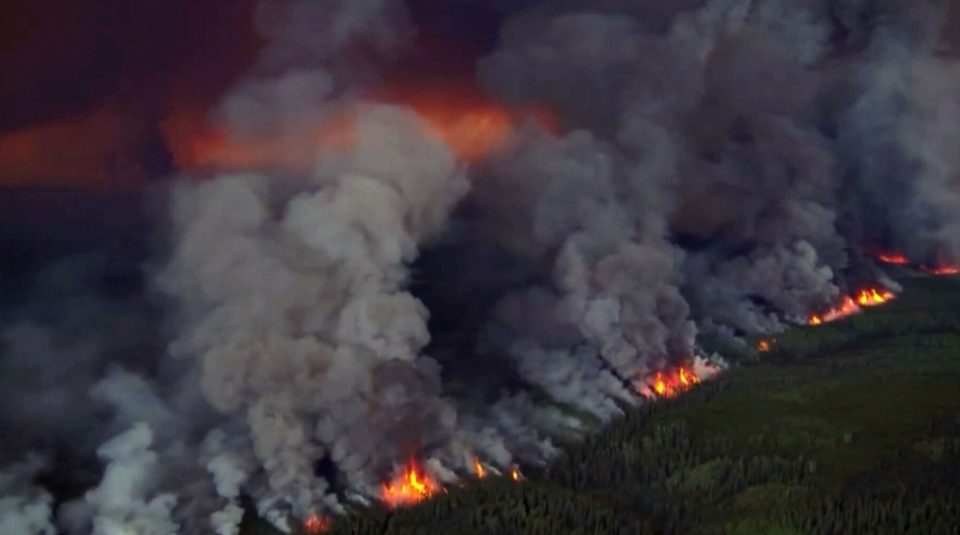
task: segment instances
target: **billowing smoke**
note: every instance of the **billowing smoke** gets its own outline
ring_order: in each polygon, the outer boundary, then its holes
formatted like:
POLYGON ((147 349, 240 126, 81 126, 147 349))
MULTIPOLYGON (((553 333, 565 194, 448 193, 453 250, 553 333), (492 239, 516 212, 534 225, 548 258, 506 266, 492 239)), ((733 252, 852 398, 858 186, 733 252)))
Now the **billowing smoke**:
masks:
POLYGON ((439 481, 451 483, 469 473, 475 456, 495 470, 550 461, 559 439, 572 439, 646 401, 651 374, 679 366, 704 378, 726 365, 703 340, 742 344, 744 335, 779 332, 867 282, 898 289, 863 251, 896 249, 925 264, 960 262, 960 155, 960 72, 946 26, 947 2, 878 0, 543 1, 504 13, 498 44, 476 64, 476 83, 489 103, 477 120, 453 125, 400 98, 382 98, 418 41, 417 19, 402 0, 261 3, 254 16, 264 42, 257 65, 210 111, 211 135, 196 146, 198 167, 167 187, 144 291, 123 297, 63 293, 56 288, 103 267, 90 257, 39 276, 33 302, 55 314, 18 306, 3 323, 0 398, 9 409, 0 418, 4 439, 0 468, 0 530, 4 533, 237 533, 247 505, 285 532, 309 514, 341 514, 347 504, 377 501, 383 482, 415 455, 439 481))
POLYGON ((45 461, 37 457, 32 457, 6 467, 0 476, 0 526, 4 533, 53 535, 56 529, 52 522, 53 496, 45 490, 33 484, 31 480, 44 468, 45 461))
POLYGON ((853 207, 865 239, 889 241, 912 256, 930 262, 954 263, 960 261, 960 235, 957 231, 960 220, 960 158, 953 149, 960 135, 956 120, 960 115, 960 103, 956 98, 960 75, 953 51, 943 47, 944 7, 922 3, 905 4, 890 24, 877 30, 877 35, 866 48, 853 76, 856 97, 837 119, 839 143, 857 193, 861 196, 853 207))
POLYGON ((317 168, 315 177, 290 193, 280 193, 266 176, 224 176, 174 193, 175 256, 160 276, 163 289, 177 299, 180 314, 170 352, 174 358, 197 359, 205 398, 221 413, 238 416, 249 431, 251 452, 266 469, 267 486, 276 494, 264 499, 292 501, 301 515, 324 498, 328 484, 314 475, 313 463, 327 455, 339 467, 351 488, 373 491, 378 481, 370 479, 391 459, 402 458, 413 436, 401 440, 407 430, 445 431, 455 424, 452 411, 441 398, 437 364, 420 353, 429 339, 426 308, 404 288, 405 264, 415 257, 418 243, 441 229, 452 206, 467 187, 453 157, 439 142, 417 137, 417 119, 401 109, 377 108, 364 111, 356 124, 357 145, 317 168))

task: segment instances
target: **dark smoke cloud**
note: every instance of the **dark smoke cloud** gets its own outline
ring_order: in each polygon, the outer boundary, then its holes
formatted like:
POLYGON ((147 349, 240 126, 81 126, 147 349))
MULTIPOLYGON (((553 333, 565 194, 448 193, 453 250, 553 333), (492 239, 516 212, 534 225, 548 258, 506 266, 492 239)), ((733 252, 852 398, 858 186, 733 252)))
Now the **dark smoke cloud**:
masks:
MULTIPOLYGON (((469 473, 475 455, 495 469, 546 462, 557 454, 557 440, 575 438, 644 400, 649 374, 683 363, 705 378, 725 365, 721 355, 706 355, 698 340, 716 336, 741 345, 744 334, 778 332, 868 281, 897 288, 861 251, 873 248, 900 249, 922 262, 958 261, 958 90, 952 27, 945 2, 744 0, 458 3, 501 31, 495 44, 487 31, 448 59, 431 59, 431 46, 455 32, 428 16, 429 1, 260 2, 251 19, 263 44, 259 55, 200 121, 241 146, 281 148, 265 160, 237 158, 229 173, 216 165, 175 181, 167 193, 145 282, 129 293, 77 292, 106 267, 89 255, 38 277, 30 300, 3 309, 0 399, 10 410, 0 420, 5 438, 0 471, 0 526, 12 533, 116 533, 237 533, 247 498, 267 520, 288 532, 297 518, 377 499, 380 484, 413 454, 447 484, 469 473), (477 160, 464 158, 413 105, 373 97, 438 65, 452 66, 444 90, 466 79, 480 50, 475 81, 496 105, 539 106, 558 116, 562 129, 517 120, 500 144, 477 160)), ((194 122, 184 121, 170 132, 189 132, 194 122)))
POLYGON ((70 187, 101 189, 137 185, 171 170, 170 149, 161 132, 165 122, 182 121, 185 115, 202 115, 248 67, 256 52, 258 43, 250 15, 254 0, 199 3, 181 0, 130 2, 111 0, 81 0, 51 4, 13 0, 4 4, 4 15, 0 20, 0 102, 0 187, 70 187))
POLYGON ((857 66, 854 82, 860 91, 854 102, 839 120, 840 140, 860 197, 856 209, 867 240, 892 242, 912 256, 932 262, 956 262, 960 253, 957 230, 960 204, 957 155, 951 149, 960 134, 955 123, 960 114, 955 97, 959 76, 954 56, 933 55, 944 21, 943 10, 920 4, 910 9, 902 22, 879 30, 884 39, 877 39, 865 50, 863 62, 857 66))

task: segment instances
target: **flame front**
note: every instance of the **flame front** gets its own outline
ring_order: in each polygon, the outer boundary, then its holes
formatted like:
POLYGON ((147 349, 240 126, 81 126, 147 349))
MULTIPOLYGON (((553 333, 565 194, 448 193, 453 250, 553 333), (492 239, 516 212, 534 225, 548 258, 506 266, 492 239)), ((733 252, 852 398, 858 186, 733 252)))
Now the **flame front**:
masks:
MULTIPOLYGON (((700 382, 700 378, 691 369, 684 366, 680 366, 668 371, 659 371, 647 378, 646 383, 649 388, 656 397, 665 398, 671 398, 688 390, 700 382)), ((645 391, 645 389, 641 388, 641 394, 647 397, 651 397, 645 391)))
POLYGON ((523 477, 519 470, 515 465, 514 467, 512 467, 510 472, 510 476, 513 481, 517 482, 522 481, 523 477))
POLYGON ((389 508, 412 505, 420 502, 444 490, 441 485, 429 476, 416 461, 412 462, 396 477, 392 481, 383 484, 381 491, 381 499, 389 508))
POLYGON ((872 307, 884 304, 895 298, 895 294, 887 289, 879 288, 869 288, 860 291, 853 296, 845 296, 839 304, 822 313, 816 314, 812 314, 808 319, 808 325, 815 326, 835 321, 860 313, 863 307, 872 307))
POLYGON ((921 266, 921 269, 928 274, 942 276, 950 276, 960 274, 960 266, 944 265, 939 265, 937 266, 921 266))
POLYGON ((871 288, 869 289, 861 290, 857 295, 857 304, 860 306, 878 306, 886 303, 894 298, 896 296, 891 291, 884 289, 871 288))
POLYGON ((932 275, 945 276, 960 275, 960 266, 941 262, 936 264, 918 264, 914 263, 906 256, 898 253, 884 252, 871 254, 877 261, 888 264, 904 266, 911 266, 932 275))
POLYGON ((767 340, 760 340, 757 344, 757 349, 761 352, 769 352, 772 348, 772 343, 767 340))
POLYGON ((883 263, 895 265, 906 265, 910 264, 910 260, 904 255, 897 253, 880 252, 874 255, 875 259, 883 263))
POLYGON ((478 479, 482 479, 486 477, 486 470, 478 458, 474 458, 473 463, 474 471, 478 479))
POLYGON ((305 533, 312 535, 324 533, 330 530, 332 526, 331 520, 327 517, 312 513, 305 518, 303 525, 303 529, 305 533))

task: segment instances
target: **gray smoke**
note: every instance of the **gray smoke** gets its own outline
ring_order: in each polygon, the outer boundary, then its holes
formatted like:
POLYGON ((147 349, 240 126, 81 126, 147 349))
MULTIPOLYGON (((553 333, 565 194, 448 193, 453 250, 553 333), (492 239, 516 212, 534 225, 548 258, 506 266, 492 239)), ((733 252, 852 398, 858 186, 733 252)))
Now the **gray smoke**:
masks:
POLYGON ((452 156, 439 142, 409 137, 419 126, 410 112, 384 107, 365 112, 356 125, 359 145, 318 167, 314 180, 292 195, 279 194, 266 176, 223 177, 195 186, 187 186, 174 194, 176 252, 161 277, 163 289, 179 301, 178 334, 170 348, 173 357, 197 359, 204 394, 218 412, 243 418, 258 465, 264 466, 270 491, 261 499, 268 503, 289 502, 298 514, 306 514, 328 491, 327 483, 313 475, 313 463, 327 455, 340 467, 350 487, 374 492, 378 481, 372 477, 391 459, 403 458, 405 443, 394 439, 409 431, 443 431, 454 423, 447 404, 440 398, 436 363, 420 354, 428 339, 425 307, 403 288, 406 275, 403 265, 415 256, 418 243, 440 229, 453 204, 467 188, 452 156))
POLYGON ((172 512, 177 500, 175 495, 158 491, 156 487, 164 479, 161 475, 158 455, 151 448, 154 438, 150 426, 144 423, 139 423, 127 431, 113 438, 98 448, 97 453, 106 465, 100 483, 86 493, 82 500, 66 504, 63 508, 64 523, 78 533, 84 532, 84 527, 90 526, 94 535, 109 535, 132 532, 153 535, 166 535, 178 532, 178 525, 172 518, 172 512))
MULTIPOLYGON (((693 355, 694 327, 688 320, 688 306, 679 292, 681 251, 672 246, 663 234, 665 226, 656 188, 646 192, 637 187, 645 170, 655 181, 658 174, 657 162, 635 161, 583 130, 558 139, 538 137, 496 165, 502 168, 501 180, 525 180, 531 197, 518 204, 529 208, 529 228, 521 229, 529 250, 539 253, 551 280, 505 297, 497 308, 496 324, 491 330, 491 344, 515 356, 520 374, 555 398, 605 420, 619 413, 621 405, 638 401, 630 381, 677 355, 693 355)), ((503 229, 511 240, 518 240, 516 227, 503 229)))
MULTIPOLYGON (((261 516, 287 532, 308 513, 340 514, 348 503, 376 501, 382 483, 414 455, 445 484, 469 475, 475 455, 494 471, 521 464, 544 464, 559 453, 557 446, 645 401, 650 374, 684 363, 706 378, 725 364, 698 344, 706 335, 740 342, 744 335, 778 332, 866 282, 897 287, 861 253, 864 249, 893 248, 923 263, 960 262, 960 155, 960 74, 946 26, 947 3, 933 0, 740 0, 535 2, 506 19, 496 49, 478 63, 477 82, 496 101, 547 108, 561 119, 558 133, 531 122, 515 125, 506 143, 480 161, 462 161, 411 107, 372 102, 366 89, 382 85, 381 69, 414 46, 415 23, 402 0, 340 0, 324 2, 263 2, 255 15, 265 43, 258 63, 212 113, 239 147, 266 147, 261 154, 176 181, 167 198, 163 249, 151 264, 149 298, 134 302, 48 292, 37 298, 61 312, 52 318, 26 311, 3 323, 0 379, 4 444, 0 474, 0 531, 17 534, 78 533, 237 533, 248 498, 261 516), (66 469, 78 491, 44 490, 38 481, 66 469)), ((82 270, 69 266, 42 284, 82 270)))
POLYGON ((0 469, 0 532, 11 535, 53 535, 56 531, 52 521, 53 497, 49 492, 35 485, 32 481, 39 472, 43 471, 48 463, 40 457, 30 456, 27 459, 0 469))
POLYGON ((960 77, 954 50, 940 50, 940 38, 945 21, 946 3, 918 3, 903 7, 878 34, 864 52, 862 62, 857 65, 853 81, 859 91, 854 101, 839 119, 841 147, 850 159, 857 190, 862 196, 856 209, 866 237, 876 239, 878 235, 888 239, 901 251, 930 264, 960 262, 960 245, 957 230, 960 223, 960 158, 953 149, 959 138, 960 103, 957 99, 960 77))
MULTIPOLYGON (((480 64, 480 79, 491 92, 511 102, 548 102, 561 113, 566 125, 585 128, 611 143, 617 156, 609 159, 616 187, 602 187, 603 180, 590 180, 589 195, 615 192, 595 221, 628 212, 681 245, 682 278, 673 273, 657 280, 681 286, 701 329, 772 332, 837 299, 850 283, 842 273, 864 271, 856 246, 869 245, 911 252, 917 258, 952 259, 958 168, 945 144, 954 138, 953 58, 934 55, 945 13, 942 3, 798 2, 733 0, 705 2, 696 9, 678 4, 672 14, 658 3, 602 2, 596 9, 547 7, 516 18, 505 26, 501 48, 480 64)), ((645 245, 669 249, 673 244, 646 238, 645 245)))

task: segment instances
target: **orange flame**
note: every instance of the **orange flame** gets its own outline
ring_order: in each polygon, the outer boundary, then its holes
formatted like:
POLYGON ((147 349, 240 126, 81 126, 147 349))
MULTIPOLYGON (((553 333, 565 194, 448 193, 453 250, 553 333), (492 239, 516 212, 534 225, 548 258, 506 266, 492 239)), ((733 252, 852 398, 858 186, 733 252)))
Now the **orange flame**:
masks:
POLYGON ((517 482, 522 481, 523 477, 519 470, 515 465, 514 467, 512 467, 510 472, 510 476, 513 481, 517 482))
POLYGON ((925 272, 932 275, 944 276, 948 276, 960 274, 960 266, 943 265, 935 266, 925 266, 920 267, 925 272))
MULTIPOLYGON (((645 380, 655 397, 666 398, 672 398, 688 390, 700 382, 700 378, 690 369, 683 366, 679 366, 671 371, 665 372, 660 370, 645 380)), ((641 395, 646 395, 643 390, 641 390, 641 395)))
POLYGON ((303 526, 305 533, 312 535, 324 533, 330 530, 332 526, 332 521, 327 517, 311 513, 304 521, 303 526))
POLYGON ((884 289, 871 288, 869 289, 861 290, 857 295, 857 304, 861 306, 879 306, 893 299, 895 296, 891 291, 884 289))
POLYGON ((504 145, 513 128, 514 119, 508 109, 491 105, 478 105, 461 109, 454 109, 431 105, 427 103, 418 103, 413 106, 420 117, 426 121, 428 133, 442 142, 461 159, 465 161, 475 161, 489 154, 504 145))
POLYGON ((443 487, 433 479, 426 472, 416 461, 411 461, 407 467, 391 481, 383 484, 381 491, 381 499, 390 508, 413 505, 443 491, 443 487))
POLYGON ((767 340, 760 340, 757 344, 757 349, 761 352, 769 352, 772 348, 772 342, 767 340))
MULTIPOLYGON (((211 168, 225 170, 242 170, 261 167, 302 170, 314 165, 318 154, 350 148, 356 144, 356 123, 361 107, 367 104, 361 104, 354 108, 341 110, 316 124, 277 133, 270 137, 236 137, 226 130, 207 123, 206 117, 187 114, 174 115, 163 122, 162 129, 178 166, 183 169, 211 168)), ((521 123, 534 122, 546 131, 559 131, 559 121, 555 115, 539 108, 510 106, 471 96, 435 95, 428 91, 409 91, 405 93, 369 95, 370 103, 393 104, 411 109, 423 121, 423 133, 442 142, 462 161, 472 163, 482 159, 503 146, 521 123)))
POLYGON ((175 115, 165 120, 161 126, 178 168, 188 170, 210 168, 222 170, 242 170, 259 167, 305 169, 313 165, 318 154, 350 148, 356 144, 355 126, 359 110, 346 110, 331 115, 319 124, 289 132, 280 132, 270 137, 236 137, 227 129, 207 123, 206 117, 187 114, 175 115))
POLYGON ((835 321, 858 313, 862 310, 851 297, 847 296, 843 298, 840 304, 833 307, 821 314, 815 314, 811 315, 808 321, 809 325, 814 326, 835 321))
POLYGON ((911 262, 906 256, 898 253, 886 253, 882 252, 874 255, 874 258, 881 262, 888 264, 899 265, 907 265, 911 262))
POLYGON ((822 313, 816 314, 812 314, 808 319, 808 325, 815 326, 835 321, 860 313, 863 307, 872 307, 884 304, 895 298, 895 294, 887 289, 879 288, 869 288, 860 291, 853 296, 845 296, 839 304, 822 313))
POLYGON ((486 470, 478 458, 474 458, 473 463, 473 467, 477 478, 481 479, 485 478, 487 474, 486 470))
POLYGON ((532 121, 546 131, 555 132, 560 130, 558 116, 543 107, 506 105, 492 100, 468 83, 424 84, 415 82, 391 87, 376 94, 367 95, 373 100, 412 108, 426 124, 428 133, 441 141, 460 159, 467 162, 474 162, 487 156, 504 146, 511 135, 519 125, 532 121))

